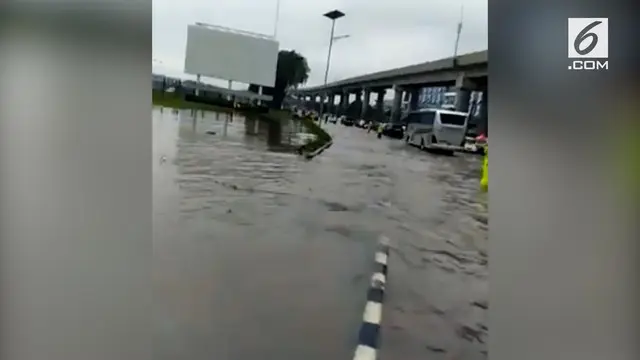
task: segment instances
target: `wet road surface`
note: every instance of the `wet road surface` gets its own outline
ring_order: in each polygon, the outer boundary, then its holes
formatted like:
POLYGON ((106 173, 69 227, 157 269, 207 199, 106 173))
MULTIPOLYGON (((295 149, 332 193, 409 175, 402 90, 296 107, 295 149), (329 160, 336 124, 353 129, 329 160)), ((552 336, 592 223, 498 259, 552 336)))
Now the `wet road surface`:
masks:
POLYGON ((235 117, 233 122, 224 121, 225 115, 208 114, 195 120, 188 112, 153 111, 154 139, 154 318, 156 359, 350 359, 353 354, 378 235, 385 234, 392 238, 387 295, 383 317, 383 338, 381 359, 483 359, 486 348, 485 312, 487 283, 485 202, 477 191, 480 158, 464 156, 452 157, 431 156, 393 140, 379 139, 363 130, 325 124, 334 137, 334 146, 310 162, 268 144, 262 124, 235 117))

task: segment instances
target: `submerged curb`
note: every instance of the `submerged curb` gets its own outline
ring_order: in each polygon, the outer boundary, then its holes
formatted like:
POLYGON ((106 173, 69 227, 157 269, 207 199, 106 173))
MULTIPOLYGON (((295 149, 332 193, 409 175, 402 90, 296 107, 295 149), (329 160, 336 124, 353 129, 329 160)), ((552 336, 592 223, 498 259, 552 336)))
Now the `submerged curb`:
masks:
POLYGON ((382 315, 382 308, 384 297, 387 273, 387 262, 389 254, 389 239, 385 236, 381 236, 379 240, 379 248, 375 254, 375 269, 370 282, 369 288, 367 292, 367 301, 363 315, 363 320, 359 330, 358 343, 354 355, 353 360, 375 360, 377 357, 377 352, 379 348, 380 330, 382 315))
POLYGON ((332 141, 330 141, 323 145, 319 148, 311 152, 307 153, 304 155, 306 159, 311 159, 318 155, 328 148, 332 145, 332 141))

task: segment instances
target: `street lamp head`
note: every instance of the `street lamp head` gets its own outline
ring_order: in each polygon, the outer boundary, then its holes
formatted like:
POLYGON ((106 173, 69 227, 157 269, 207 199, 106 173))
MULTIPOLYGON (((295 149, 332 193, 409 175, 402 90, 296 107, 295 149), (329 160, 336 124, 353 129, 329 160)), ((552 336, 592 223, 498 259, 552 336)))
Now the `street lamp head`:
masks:
POLYGON ((346 15, 342 12, 338 10, 333 10, 322 15, 332 20, 335 20, 344 16, 346 15))
POLYGON ((338 35, 340 36, 335 36, 333 37, 333 41, 349 38, 351 36, 349 35, 338 35))

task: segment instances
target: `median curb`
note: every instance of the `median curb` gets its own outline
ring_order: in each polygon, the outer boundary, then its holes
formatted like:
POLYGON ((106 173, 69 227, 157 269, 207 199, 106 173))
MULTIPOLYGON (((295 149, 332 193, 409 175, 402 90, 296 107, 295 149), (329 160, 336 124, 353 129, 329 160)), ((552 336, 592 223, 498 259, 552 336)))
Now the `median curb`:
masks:
POLYGON ((307 153, 304 154, 305 158, 307 159, 311 159, 318 155, 328 148, 332 145, 332 141, 329 141, 329 142, 323 145, 317 149, 311 152, 307 153))
POLYGON ((360 327, 358 338, 358 343, 352 360, 376 360, 380 339, 380 331, 382 315, 382 308, 384 297, 387 273, 387 262, 389 254, 389 239, 385 236, 381 236, 379 240, 379 247, 375 254, 375 269, 370 282, 369 288, 367 292, 367 302, 365 306, 362 323, 360 327))

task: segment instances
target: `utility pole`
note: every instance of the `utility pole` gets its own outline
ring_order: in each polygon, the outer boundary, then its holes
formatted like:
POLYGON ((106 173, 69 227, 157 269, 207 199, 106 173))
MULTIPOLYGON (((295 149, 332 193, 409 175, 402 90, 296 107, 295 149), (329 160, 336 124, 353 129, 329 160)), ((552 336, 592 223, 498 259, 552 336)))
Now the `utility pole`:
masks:
POLYGON ((454 50, 453 59, 454 63, 454 67, 457 67, 458 63, 458 59, 457 59, 459 43, 460 38, 463 25, 463 18, 464 4, 461 4, 460 13, 460 19, 457 26, 457 31, 454 50))

